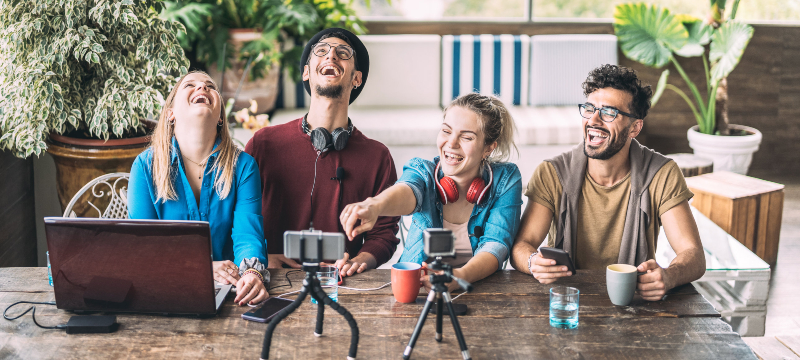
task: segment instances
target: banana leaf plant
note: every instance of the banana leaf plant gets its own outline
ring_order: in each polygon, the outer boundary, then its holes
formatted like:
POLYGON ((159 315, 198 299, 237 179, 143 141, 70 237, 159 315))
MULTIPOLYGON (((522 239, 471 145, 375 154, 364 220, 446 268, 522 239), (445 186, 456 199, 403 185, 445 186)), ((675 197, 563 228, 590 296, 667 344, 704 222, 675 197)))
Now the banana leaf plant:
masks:
POLYGON ((630 59, 651 67, 660 68, 672 64, 689 88, 690 94, 673 85, 668 83, 670 73, 668 69, 662 72, 652 100, 653 107, 666 89, 674 91, 686 101, 697 121, 700 132, 706 134, 727 134, 727 124, 718 124, 717 117, 727 120, 727 77, 737 66, 754 32, 750 25, 734 21, 738 0, 734 4, 730 21, 723 21, 725 0, 711 0, 712 10, 711 22, 707 23, 698 18, 687 15, 674 15, 667 9, 654 5, 639 3, 620 4, 615 8, 614 19, 614 28, 623 53, 630 59), (688 76, 676 57, 702 57, 705 73, 705 94, 701 93, 700 89, 688 76), (716 109, 720 101, 722 106, 716 109))

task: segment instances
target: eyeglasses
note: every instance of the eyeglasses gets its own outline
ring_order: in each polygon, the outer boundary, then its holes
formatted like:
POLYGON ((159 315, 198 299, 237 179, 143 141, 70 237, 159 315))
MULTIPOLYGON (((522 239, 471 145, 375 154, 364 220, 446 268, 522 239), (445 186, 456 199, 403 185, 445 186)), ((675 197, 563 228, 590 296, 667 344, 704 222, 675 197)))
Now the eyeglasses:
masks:
POLYGON ((355 53, 354 49, 347 45, 342 45, 334 46, 328 43, 324 42, 319 42, 313 46, 312 51, 315 56, 321 57, 325 56, 330 52, 332 48, 336 50, 336 55, 343 60, 347 60, 351 58, 355 53))
POLYGON ((613 122, 618 114, 621 114, 633 118, 637 118, 636 116, 613 108, 607 107, 598 108, 588 103, 583 104, 579 104, 579 109, 580 113, 583 118, 590 119, 596 111, 600 111, 600 116, 602 121, 609 123, 613 122))

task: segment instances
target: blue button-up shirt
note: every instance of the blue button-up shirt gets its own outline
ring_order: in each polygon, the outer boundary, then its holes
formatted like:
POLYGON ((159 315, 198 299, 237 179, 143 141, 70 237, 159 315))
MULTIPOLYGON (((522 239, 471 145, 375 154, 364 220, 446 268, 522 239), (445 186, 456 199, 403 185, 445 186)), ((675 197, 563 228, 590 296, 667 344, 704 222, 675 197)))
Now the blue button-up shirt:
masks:
MULTIPOLYGON (((475 204, 467 225, 470 241, 474 254, 481 252, 489 252, 497 258, 500 268, 508 257, 520 223, 522 199, 522 190, 521 175, 517 166, 512 163, 491 163, 493 182, 480 204, 475 204)), ((413 158, 404 167, 402 175, 396 183, 404 183, 411 188, 416 199, 416 205, 412 217, 412 223, 405 241, 405 247, 399 261, 420 263, 428 258, 424 253, 423 230, 430 228, 443 228, 442 204, 437 193, 434 181, 442 176, 441 169, 438 177, 434 176, 434 170, 440 158, 436 157, 433 162, 419 158, 413 158)), ((484 171, 483 177, 485 182, 489 182, 488 172, 484 171)))
MULTIPOLYGON (((199 201, 197 201, 185 174, 184 165, 177 141, 173 136, 171 156, 172 166, 171 173, 176 175, 172 184, 178 199, 165 201, 157 200, 157 194, 153 179, 152 165, 153 157, 152 148, 148 148, 135 159, 131 171, 128 196, 129 218, 136 219, 191 220, 209 222, 212 246, 212 256, 214 261, 231 260, 238 265, 245 259, 257 258, 263 265, 267 266, 265 241, 263 234, 263 227, 260 174, 253 158, 248 154, 241 152, 238 157, 232 185, 228 196, 224 199, 220 199, 214 187, 214 181, 217 170, 213 173, 209 172, 217 158, 217 152, 213 153, 208 160, 203 175, 199 201)), ((221 141, 217 139, 214 148, 215 150, 221 141)))

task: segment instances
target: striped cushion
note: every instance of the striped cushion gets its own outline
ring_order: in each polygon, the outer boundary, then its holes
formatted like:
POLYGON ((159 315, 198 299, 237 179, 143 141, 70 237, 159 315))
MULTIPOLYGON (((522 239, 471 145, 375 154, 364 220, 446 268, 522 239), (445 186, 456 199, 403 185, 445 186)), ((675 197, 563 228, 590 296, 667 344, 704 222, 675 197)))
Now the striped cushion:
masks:
POLYGON ((615 35, 591 35, 538 35, 531 37, 531 93, 530 104, 535 106, 546 105, 563 105, 574 106, 585 101, 581 85, 591 70, 603 64, 617 64, 617 39, 615 35))
POLYGON ((527 104, 529 48, 530 37, 524 35, 447 35, 442 37, 442 92, 441 105, 446 106, 454 99, 460 95, 474 91, 488 95, 492 94, 496 95, 507 105, 523 105, 527 104))

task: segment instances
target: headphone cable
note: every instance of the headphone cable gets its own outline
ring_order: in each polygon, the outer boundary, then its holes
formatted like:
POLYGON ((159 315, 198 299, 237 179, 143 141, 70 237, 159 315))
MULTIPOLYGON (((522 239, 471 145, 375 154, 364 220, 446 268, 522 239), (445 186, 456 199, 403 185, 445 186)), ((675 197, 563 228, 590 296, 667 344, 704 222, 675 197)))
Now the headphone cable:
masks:
POLYGON ((322 152, 318 150, 317 151, 317 156, 314 165, 314 178, 310 195, 310 214, 311 212, 310 221, 310 228, 313 228, 313 218, 314 214, 313 201, 313 195, 315 187, 316 180, 317 174, 317 163, 320 157, 322 152))

